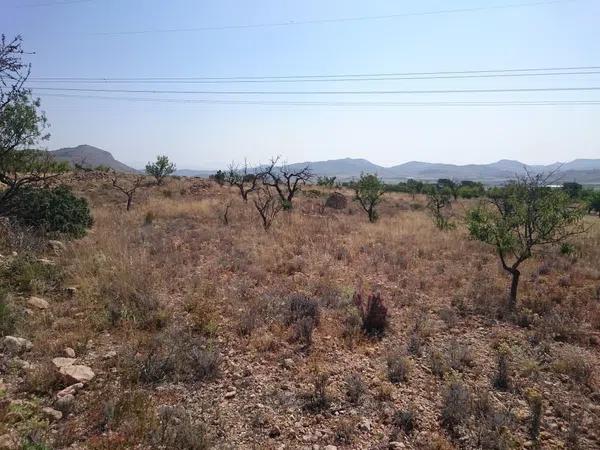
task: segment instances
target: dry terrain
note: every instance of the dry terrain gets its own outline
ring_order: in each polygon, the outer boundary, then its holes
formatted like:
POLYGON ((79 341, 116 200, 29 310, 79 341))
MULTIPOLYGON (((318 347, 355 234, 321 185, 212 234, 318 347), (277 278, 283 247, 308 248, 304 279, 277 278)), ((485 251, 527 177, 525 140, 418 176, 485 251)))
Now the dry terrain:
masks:
POLYGON ((251 199, 245 204, 234 188, 199 179, 168 179, 162 187, 149 184, 137 191, 131 212, 125 211, 125 198, 99 173, 68 175, 64 181, 89 200, 95 222, 87 236, 75 241, 49 242, 4 225, 0 237, 0 285, 4 299, 1 334, 26 339, 6 344, 0 358, 0 447, 105 449, 136 448, 311 449, 600 448, 600 219, 586 216, 590 231, 571 240, 572 247, 548 246, 524 264, 518 311, 509 314, 504 306, 509 280, 491 247, 470 239, 460 219, 471 201, 460 200, 452 206, 458 227, 445 233, 436 229, 420 195, 385 194, 378 222, 372 224, 354 201, 341 211, 322 207, 330 191, 307 186, 294 201, 294 210, 280 212, 268 233, 264 231, 251 199), (388 310, 388 327, 382 336, 364 335, 353 294, 379 293, 388 310))

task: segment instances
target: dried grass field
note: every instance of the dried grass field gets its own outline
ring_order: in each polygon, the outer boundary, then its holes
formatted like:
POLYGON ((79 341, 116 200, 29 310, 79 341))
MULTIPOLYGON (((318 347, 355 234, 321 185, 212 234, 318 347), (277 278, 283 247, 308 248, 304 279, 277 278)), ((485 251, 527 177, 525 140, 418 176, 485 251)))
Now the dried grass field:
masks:
POLYGON ((170 179, 162 186, 144 187, 136 196, 131 212, 125 211, 125 200, 104 178, 91 175, 69 178, 69 184, 90 202, 95 223, 86 237, 50 249, 46 242, 6 227, 0 240, 0 279, 15 325, 10 334, 30 340, 33 348, 14 357, 5 352, 0 360, 0 433, 4 443, 30 441, 30 448, 307 449, 425 449, 600 448, 600 220, 590 215, 584 219, 590 231, 572 239, 570 252, 561 252, 560 246, 548 246, 524 263, 517 310, 510 314, 504 306, 510 280, 491 247, 471 239, 461 219, 472 200, 459 200, 451 207, 458 227, 450 231, 437 230, 421 196, 387 193, 379 209, 380 219, 372 224, 354 201, 341 211, 322 207, 330 190, 308 186, 296 197, 292 211, 282 211, 266 232, 250 199, 245 203, 234 188, 199 179, 170 179), (388 327, 382 336, 365 336, 353 297, 357 292, 365 299, 378 292, 388 310, 388 327), (69 357, 93 371, 93 378, 65 393, 73 380, 57 369, 56 357, 69 357), (45 308, 29 303, 32 296, 48 301, 45 308), (59 420, 50 411, 62 411, 59 420))

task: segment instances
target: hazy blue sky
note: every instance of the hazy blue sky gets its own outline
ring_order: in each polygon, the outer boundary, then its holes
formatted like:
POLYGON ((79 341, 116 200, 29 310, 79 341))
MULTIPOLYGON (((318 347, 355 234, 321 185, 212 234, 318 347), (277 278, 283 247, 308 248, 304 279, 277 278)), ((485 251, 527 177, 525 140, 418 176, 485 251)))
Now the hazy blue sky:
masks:
MULTIPOLYGON (((0 30, 9 36, 20 33, 31 55, 32 77, 215 77, 456 71, 493 69, 600 66, 600 0, 581 0, 536 3, 517 0, 396 1, 388 0, 213 0, 0 0, 0 30), (488 7, 529 2, 529 6, 375 19, 243 28, 225 28, 230 26, 429 12, 438 10, 488 7), (225 29, 111 35, 111 32, 220 27, 225 29)), ((86 143, 110 150, 117 159, 139 166, 159 153, 167 154, 182 168, 214 168, 245 156, 255 163, 278 153, 291 162, 359 156, 386 166, 412 160, 455 163, 479 163, 508 158, 535 164, 585 157, 600 157, 600 105, 506 106, 302 106, 176 103, 47 96, 48 91, 37 91, 51 124, 50 149, 86 143)), ((31 87, 185 90, 422 90, 571 87, 600 86, 600 74, 582 75, 474 79, 444 79, 358 82, 251 84, 83 84, 31 81, 31 87)), ((600 91, 534 92, 380 95, 295 95, 137 94, 69 92, 70 95, 148 98, 271 101, 392 101, 405 102, 555 100, 600 100, 600 91)))

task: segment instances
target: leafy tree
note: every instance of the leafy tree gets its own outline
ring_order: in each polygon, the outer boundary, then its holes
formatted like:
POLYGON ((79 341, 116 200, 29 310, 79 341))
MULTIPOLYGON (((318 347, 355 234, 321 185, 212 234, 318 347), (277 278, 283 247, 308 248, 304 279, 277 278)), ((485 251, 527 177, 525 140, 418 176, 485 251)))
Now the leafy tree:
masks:
POLYGON ((424 184, 422 181, 420 181, 412 179, 408 179, 406 182, 406 186, 408 190, 408 191, 412 196, 414 200, 415 195, 423 192, 424 184))
POLYGON ((76 197, 67 186, 60 186, 50 189, 40 189, 29 186, 19 190, 10 199, 9 204, 11 215, 22 225, 36 228, 47 233, 59 233, 78 238, 84 236, 87 228, 91 227, 93 222, 87 202, 84 198, 76 197))
POLYGON ((28 186, 38 186, 46 184, 49 180, 58 176, 68 168, 68 164, 55 162, 47 152, 31 149, 41 141, 48 139, 49 135, 44 132, 47 125, 46 117, 40 109, 40 101, 32 98, 29 90, 22 87, 29 74, 29 66, 22 62, 21 57, 23 53, 20 36, 9 42, 2 36, 0 43, 0 214, 6 215, 10 213, 8 204, 15 205, 10 200, 19 190, 28 186))
POLYGON ((317 177, 317 185, 320 186, 331 188, 335 185, 336 176, 328 177, 327 176, 317 177))
POLYGON ((590 212, 594 211, 598 213, 598 217, 600 217, 600 190, 596 190, 589 194, 588 202, 589 210, 590 212))
POLYGON ((438 188, 445 189, 451 193, 455 201, 458 197, 458 193, 459 185, 454 181, 450 179, 438 179, 437 184, 438 188))
POLYGON ((363 209, 367 214, 370 222, 375 222, 378 218, 376 207, 380 202, 385 190, 385 183, 375 174, 366 174, 362 173, 358 181, 354 184, 355 198, 360 204, 363 209))
POLYGON ((562 190, 566 192, 569 197, 573 199, 577 199, 581 197, 583 189, 582 185, 576 182, 565 182, 562 186, 562 190))
POLYGON ((473 237, 495 247, 503 267, 512 277, 509 299, 509 308, 514 309, 517 301, 517 292, 520 274, 519 267, 521 263, 531 257, 536 247, 563 242, 569 237, 585 231, 581 222, 583 210, 575 205, 564 191, 547 187, 550 183, 548 176, 529 174, 514 181, 502 188, 497 188, 490 192, 490 197, 487 203, 483 203, 468 212, 468 228, 473 237))
POLYGON ((154 163, 150 162, 146 165, 145 170, 147 174, 154 177, 158 185, 161 185, 165 177, 171 175, 176 169, 175 163, 171 163, 166 155, 159 155, 154 163))
POLYGON ((209 179, 216 181, 221 187, 225 182, 226 178, 226 173, 222 170, 219 169, 215 174, 209 176, 209 179))
POLYGON ((449 190, 438 186, 436 186, 427 193, 427 197, 428 201, 427 206, 433 217, 436 225, 440 230, 446 230, 454 228, 454 224, 450 222, 444 211, 451 206, 451 195, 449 190))

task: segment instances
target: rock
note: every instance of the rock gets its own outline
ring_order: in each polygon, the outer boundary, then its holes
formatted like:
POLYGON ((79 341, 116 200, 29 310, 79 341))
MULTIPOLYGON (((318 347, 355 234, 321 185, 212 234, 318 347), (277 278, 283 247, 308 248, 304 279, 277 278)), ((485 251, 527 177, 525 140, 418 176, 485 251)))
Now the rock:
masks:
POLYGON ((394 441, 393 441, 389 443, 389 449, 391 450, 395 450, 404 449, 407 447, 402 442, 394 441))
POLYGON ((363 431, 371 431, 372 425, 371 419, 363 418, 360 423, 359 422, 358 428, 363 431))
POLYGON ((49 240, 48 243, 48 247, 56 253, 61 253, 61 252, 66 250, 66 246, 63 242, 56 240, 49 240))
POLYGON ((5 352, 12 354, 21 354, 32 349, 33 345, 29 340, 23 338, 11 336, 5 336, 2 342, 2 347, 5 352))
POLYGON ((339 210, 347 208, 347 200, 346 196, 338 192, 334 192, 328 197, 324 206, 339 210))
POLYGON ((83 383, 75 383, 60 391, 56 394, 59 399, 69 395, 73 395, 79 390, 84 387, 83 383))
POLYGON ((27 370, 31 369, 31 365, 29 362, 22 359, 18 357, 14 357, 11 361, 11 365, 18 368, 23 370, 27 370))
POLYGON ((74 349, 70 347, 66 347, 64 350, 65 355, 69 358, 75 358, 76 355, 74 349))
POLYGON ((0 436, 0 450, 15 450, 19 448, 20 448, 20 446, 18 442, 20 440, 16 437, 8 433, 0 436))
POLYGON ((75 295, 77 291, 77 288, 73 286, 68 286, 70 287, 66 287, 65 290, 71 297, 75 295))
POLYGON ((41 411, 48 419, 56 421, 60 420, 63 416, 62 412, 49 407, 45 407, 41 409, 41 411))
POLYGON ((50 266, 55 265, 55 262, 49 259, 45 258, 38 258, 37 261, 42 264, 45 265, 50 266))
POLYGON ((55 401, 54 406, 60 411, 64 413, 68 413, 72 408, 75 398, 73 394, 66 394, 61 397, 60 397, 55 401))
POLYGON ((294 363, 293 359, 289 358, 283 359, 282 366, 287 369, 291 369, 294 367, 294 363))
POLYGON ((324 447, 324 450, 337 450, 337 446, 333 445, 328 445, 324 447))
POLYGON ((103 355, 103 359, 111 359, 117 356, 117 352, 113 350, 107 352, 103 355))
MULTIPOLYGON (((59 372, 68 379, 74 382, 80 382, 84 383, 92 380, 95 376, 94 372, 90 367, 83 365, 77 365, 71 364, 60 367, 59 372)), ((62 359, 68 359, 67 357, 62 359)))
POLYGON ((53 364, 59 369, 64 367, 69 366, 74 364, 76 360, 75 358, 61 357, 57 357, 52 359, 53 364))
POLYGON ((234 397, 235 397, 236 393, 235 389, 230 391, 226 392, 224 396, 225 399, 230 399, 234 397))
POLYGON ((49 308, 49 304, 46 300, 39 297, 31 296, 27 302, 28 305, 32 307, 40 309, 44 309, 44 310, 49 308))

